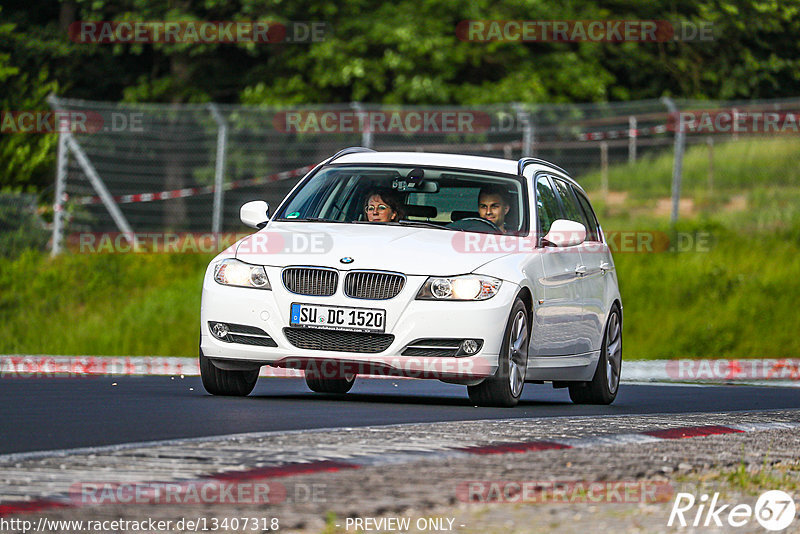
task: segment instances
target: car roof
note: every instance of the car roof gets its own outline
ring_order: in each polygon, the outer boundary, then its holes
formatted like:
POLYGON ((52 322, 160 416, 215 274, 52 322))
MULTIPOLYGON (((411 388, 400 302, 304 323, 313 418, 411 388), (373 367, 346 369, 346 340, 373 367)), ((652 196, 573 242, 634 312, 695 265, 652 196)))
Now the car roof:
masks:
MULTIPOLYGON (((388 164, 430 166, 435 166, 472 169, 514 175, 518 175, 518 161, 514 160, 481 156, 477 156, 447 153, 411 152, 390 152, 361 151, 340 155, 330 164, 388 164)), ((537 167, 550 173, 565 178, 581 189, 580 185, 569 176, 548 165, 541 163, 531 162, 528 166, 537 167)))

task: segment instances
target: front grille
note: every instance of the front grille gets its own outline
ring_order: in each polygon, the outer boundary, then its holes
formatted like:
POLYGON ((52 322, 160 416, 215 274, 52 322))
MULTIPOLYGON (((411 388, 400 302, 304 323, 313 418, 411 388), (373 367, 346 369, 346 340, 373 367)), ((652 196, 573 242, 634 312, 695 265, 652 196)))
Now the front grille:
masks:
POLYGON ((425 357, 454 357, 458 350, 446 349, 430 349, 409 347, 402 352, 402 356, 425 357))
POLYGON ((231 333, 245 334, 254 335, 267 336, 266 332, 260 328, 246 325, 234 324, 226 323, 228 326, 231 333))
POLYGON ((283 331, 289 342, 298 348, 314 350, 340 351, 345 352, 376 353, 382 352, 390 346, 394 339, 393 334, 362 333, 306 328, 284 328, 283 331))
POLYGON ((346 275, 344 285, 344 291, 347 296, 358 299, 381 300, 390 299, 398 295, 404 286, 406 277, 401 274, 388 272, 364 271, 352 271, 346 275))
POLYGON ((458 352, 462 339, 434 338, 428 338, 426 339, 419 339, 409 344, 401 354, 405 356, 430 357, 454 357, 458 352))
POLYGON ((283 270, 282 275, 283 283, 287 290, 296 294, 312 296, 330 296, 335 293, 338 281, 338 271, 331 269, 304 267, 290 267, 283 270))
MULTIPOLYGON (((404 356, 429 357, 447 357, 466 356, 460 347, 465 340, 461 339, 441 338, 427 338, 423 339, 418 339, 407 345, 401 354, 404 356)), ((483 344, 483 340, 477 338, 478 349, 475 353, 479 352, 483 344)))
POLYGON ((228 328, 228 334, 223 337, 218 337, 214 332, 213 328, 218 322, 209 322, 209 328, 213 336, 220 340, 231 343, 235 343, 268 347, 277 347, 277 343, 263 330, 259 328, 247 325, 224 323, 228 328))
POLYGON ((250 345, 269 347, 277 347, 277 343, 270 337, 248 336, 233 334, 228 334, 225 339, 235 344, 236 343, 250 345))

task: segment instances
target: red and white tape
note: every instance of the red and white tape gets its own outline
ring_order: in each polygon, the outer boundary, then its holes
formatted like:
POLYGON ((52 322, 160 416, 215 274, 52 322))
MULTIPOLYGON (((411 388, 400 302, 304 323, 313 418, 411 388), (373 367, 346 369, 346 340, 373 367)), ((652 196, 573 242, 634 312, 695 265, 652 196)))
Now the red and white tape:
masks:
MULTIPOLYGON (((204 186, 156 192, 113 196, 113 200, 119 204, 146 202, 188 197, 205 194, 209 194, 215 191, 215 186, 204 186)), ((304 175, 314 167, 310 165, 304 167, 255 178, 230 182, 223 184, 223 190, 228 190, 288 179, 304 175)), ((85 205, 100 204, 103 200, 98 196, 83 196, 73 200, 76 204, 85 205)))
MULTIPOLYGON (((623 380, 635 382, 657 381, 672 382, 725 383, 768 383, 772 385, 800 387, 800 359, 694 359, 625 361, 623 371, 623 380)), ((199 367, 197 358, 176 357, 138 356, 119 357, 115 356, 60 356, 38 355, 0 355, 0 378, 30 378, 96 376, 199 376, 199 367)), ((259 376, 270 377, 303 377, 302 370, 271 367, 264 365, 259 376)), ((375 375, 376 378, 400 379, 398 376, 375 375)))
POLYGON ((659 125, 651 127, 632 129, 628 128, 620 130, 591 132, 584 132, 577 134, 577 138, 582 141, 593 141, 609 139, 632 138, 653 134, 667 133, 668 129, 667 125, 659 125))

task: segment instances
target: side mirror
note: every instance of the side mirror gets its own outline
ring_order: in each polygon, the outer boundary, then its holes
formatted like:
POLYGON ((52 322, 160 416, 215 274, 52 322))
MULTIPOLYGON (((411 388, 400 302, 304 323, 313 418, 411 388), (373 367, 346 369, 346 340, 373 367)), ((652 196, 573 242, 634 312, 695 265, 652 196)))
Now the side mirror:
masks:
POLYGON ((562 219, 558 219, 552 223, 550 230, 543 239, 543 244, 548 245, 553 245, 559 247, 569 247, 582 244, 586 238, 586 229, 583 224, 573 221, 562 219))
POLYGON ((247 226, 259 229, 263 228, 269 220, 269 206, 267 202, 263 201, 250 201, 241 206, 240 211, 240 220, 247 226))

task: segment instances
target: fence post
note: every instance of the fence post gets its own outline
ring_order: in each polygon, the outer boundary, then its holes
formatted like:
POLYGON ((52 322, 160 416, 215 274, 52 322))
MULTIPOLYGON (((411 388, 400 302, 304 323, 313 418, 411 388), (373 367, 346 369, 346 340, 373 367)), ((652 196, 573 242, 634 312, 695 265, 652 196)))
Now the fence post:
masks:
MULTIPOLYGON (((130 226, 100 177, 74 136, 68 130, 59 132, 59 145, 56 194, 54 229, 54 248, 51 254, 56 255, 60 251, 61 245, 56 251, 56 234, 62 233, 63 221, 63 200, 66 183, 66 167, 68 155, 67 150, 71 151, 75 156, 77 162, 84 172, 117 226, 128 242, 136 249, 137 239, 130 226), (58 222, 60 213, 62 221, 58 222), (62 187, 59 192, 59 183, 62 187)), ((56 111, 61 110, 56 95, 50 94, 47 99, 50 106, 56 111)))
POLYGON ((628 120, 629 126, 628 133, 629 137, 628 148, 628 157, 629 163, 634 163, 637 158, 637 138, 638 134, 637 127, 637 120, 635 116, 631 115, 628 120))
POLYGON ((600 143, 601 161, 601 188, 604 200, 607 199, 609 186, 608 185, 608 144, 605 140, 600 143))
MULTIPOLYGON (((362 132, 361 146, 367 148, 372 148, 373 144, 373 138, 372 133, 369 127, 369 122, 368 117, 362 117, 364 120, 359 121, 359 123, 364 125, 364 129, 362 132)), ((365 113, 362 104, 359 102, 351 102, 351 106, 361 117, 365 113)))
POLYGON ((672 179, 672 206, 670 223, 674 227, 677 221, 679 213, 679 204, 681 187, 683 158, 685 147, 685 132, 679 115, 679 111, 673 100, 667 97, 662 97, 661 101, 667 108, 669 112, 674 118, 673 122, 677 125, 674 140, 674 155, 672 179))
POLYGON ((51 256, 55 256, 61 253, 63 242, 64 212, 64 198, 66 186, 68 159, 68 151, 65 134, 60 132, 58 140, 55 190, 54 209, 54 217, 51 256))
POLYGON ((227 123, 215 103, 210 103, 209 108, 214 119, 218 126, 215 173, 215 181, 213 205, 212 226, 212 233, 215 246, 217 245, 222 228, 223 201, 224 193, 224 180, 227 138, 227 123))
POLYGON ((709 197, 713 193, 714 171, 714 141, 712 136, 708 136, 706 140, 708 147, 709 166, 708 173, 708 191, 709 197))
POLYGON ((514 103, 512 106, 516 113, 518 121, 519 121, 523 128, 522 149, 521 157, 529 157, 534 155, 535 132, 533 123, 530 112, 523 108, 523 106, 519 103, 514 103))
POLYGON ((69 132, 63 132, 59 134, 65 137, 66 143, 70 150, 75 156, 76 160, 81 167, 120 231, 121 231, 128 242, 135 248, 138 246, 137 240, 127 220, 121 211, 94 167, 77 141, 69 132))

